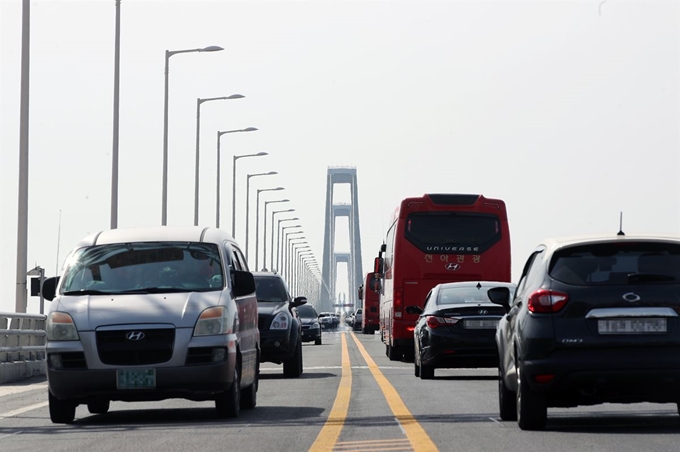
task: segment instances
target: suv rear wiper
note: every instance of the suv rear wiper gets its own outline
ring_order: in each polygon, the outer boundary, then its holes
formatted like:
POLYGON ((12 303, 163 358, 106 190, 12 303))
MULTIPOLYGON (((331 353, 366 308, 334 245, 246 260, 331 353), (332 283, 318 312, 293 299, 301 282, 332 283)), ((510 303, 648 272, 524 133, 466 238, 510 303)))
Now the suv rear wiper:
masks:
POLYGON ((677 279, 670 275, 660 274, 638 273, 631 273, 627 275, 627 281, 630 283, 657 282, 670 281, 674 281, 677 279))

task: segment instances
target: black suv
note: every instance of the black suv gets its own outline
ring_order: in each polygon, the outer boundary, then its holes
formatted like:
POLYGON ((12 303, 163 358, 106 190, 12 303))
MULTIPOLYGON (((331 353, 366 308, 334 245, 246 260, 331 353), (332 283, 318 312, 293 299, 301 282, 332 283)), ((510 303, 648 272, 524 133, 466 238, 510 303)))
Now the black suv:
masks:
POLYGON ((283 372, 286 377, 299 377, 303 371, 302 342, 301 321, 298 315, 297 307, 307 302, 306 297, 297 297, 291 300, 286 283, 280 275, 268 272, 254 272, 258 305, 258 326, 260 333, 261 355, 260 362, 272 362, 278 364, 283 363, 283 372))
POLYGON ((508 288, 492 288, 488 293, 490 300, 505 307, 507 313, 500 321, 496 336, 500 359, 499 372, 499 393, 500 417, 504 420, 517 420, 520 427, 528 431, 545 428, 548 407, 569 407, 607 403, 680 403, 680 267, 680 238, 628 236, 620 234, 615 236, 572 239, 553 239, 543 242, 531 255, 525 265, 513 299, 508 288))

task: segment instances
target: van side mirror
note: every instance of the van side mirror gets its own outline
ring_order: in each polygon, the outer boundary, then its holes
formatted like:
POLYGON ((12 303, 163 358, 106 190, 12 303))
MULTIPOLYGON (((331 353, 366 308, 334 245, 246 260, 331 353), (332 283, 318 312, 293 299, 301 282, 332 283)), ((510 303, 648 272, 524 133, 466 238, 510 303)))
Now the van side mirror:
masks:
POLYGON ((245 296, 254 293, 256 289, 255 281, 252 273, 245 271, 234 270, 232 274, 233 276, 233 290, 234 296, 239 297, 245 296))
POLYGON ((384 262, 382 257, 376 257, 374 260, 374 273, 377 273, 382 274, 383 272, 383 268, 384 262))
POLYGON ((41 291, 44 299, 51 301, 55 298, 56 294, 56 288, 58 284, 60 277, 51 277, 44 280, 41 291))
POLYGON ((506 313, 510 311, 510 289, 506 287, 496 287, 488 290, 487 295, 489 299, 492 303, 497 304, 505 308, 506 313))
POLYGON ((363 285, 359 287, 358 292, 358 298, 359 300, 363 300, 364 285, 363 287, 363 285))

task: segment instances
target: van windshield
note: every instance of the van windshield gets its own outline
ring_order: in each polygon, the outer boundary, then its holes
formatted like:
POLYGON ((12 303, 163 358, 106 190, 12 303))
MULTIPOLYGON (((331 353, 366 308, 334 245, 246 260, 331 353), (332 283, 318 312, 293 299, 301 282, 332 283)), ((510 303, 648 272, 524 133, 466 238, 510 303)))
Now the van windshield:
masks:
POLYGON ((64 295, 106 295, 110 294, 209 291, 220 290, 224 287, 223 268, 217 245, 204 243, 170 242, 145 242, 91 246, 77 250, 69 259, 63 277, 60 293, 64 295))

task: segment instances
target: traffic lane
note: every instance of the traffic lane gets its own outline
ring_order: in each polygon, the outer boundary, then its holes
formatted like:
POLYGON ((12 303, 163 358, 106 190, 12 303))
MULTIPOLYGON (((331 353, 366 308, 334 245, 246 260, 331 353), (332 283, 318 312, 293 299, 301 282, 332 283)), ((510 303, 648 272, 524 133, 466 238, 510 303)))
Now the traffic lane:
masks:
POLYGON ((595 442, 597 451, 676 450, 680 428, 680 419, 674 404, 664 404, 604 405, 567 409, 549 408, 547 429, 543 432, 522 432, 515 422, 502 422, 498 416, 498 403, 496 369, 437 369, 434 380, 422 380, 414 376, 413 363, 392 362, 384 354, 384 344, 378 339, 358 334, 357 336, 374 357, 388 379, 396 388, 415 417, 421 424, 441 450, 536 451, 544 451, 548 448, 555 452, 592 449, 595 442))
MULTIPOLYGON (((341 371, 339 338, 324 334, 324 346, 303 345, 303 358, 305 370, 299 379, 283 378, 281 366, 269 363, 262 363, 263 372, 258 393, 258 406, 253 410, 243 410, 239 419, 216 419, 213 402, 194 402, 178 399, 155 402, 113 402, 109 413, 102 415, 91 415, 85 406, 78 406, 74 425, 51 424, 47 406, 0 422, 0 436, 3 436, 2 451, 34 450, 36 446, 67 451, 86 449, 125 451, 151 450, 182 451, 200 449, 207 450, 256 450, 260 451, 307 450, 322 428, 334 399, 341 371)), ((41 397, 46 402, 46 389, 41 397)))
POLYGON ((10 416, 27 408, 47 401, 47 382, 45 376, 37 376, 22 381, 0 385, 0 419, 10 416))

